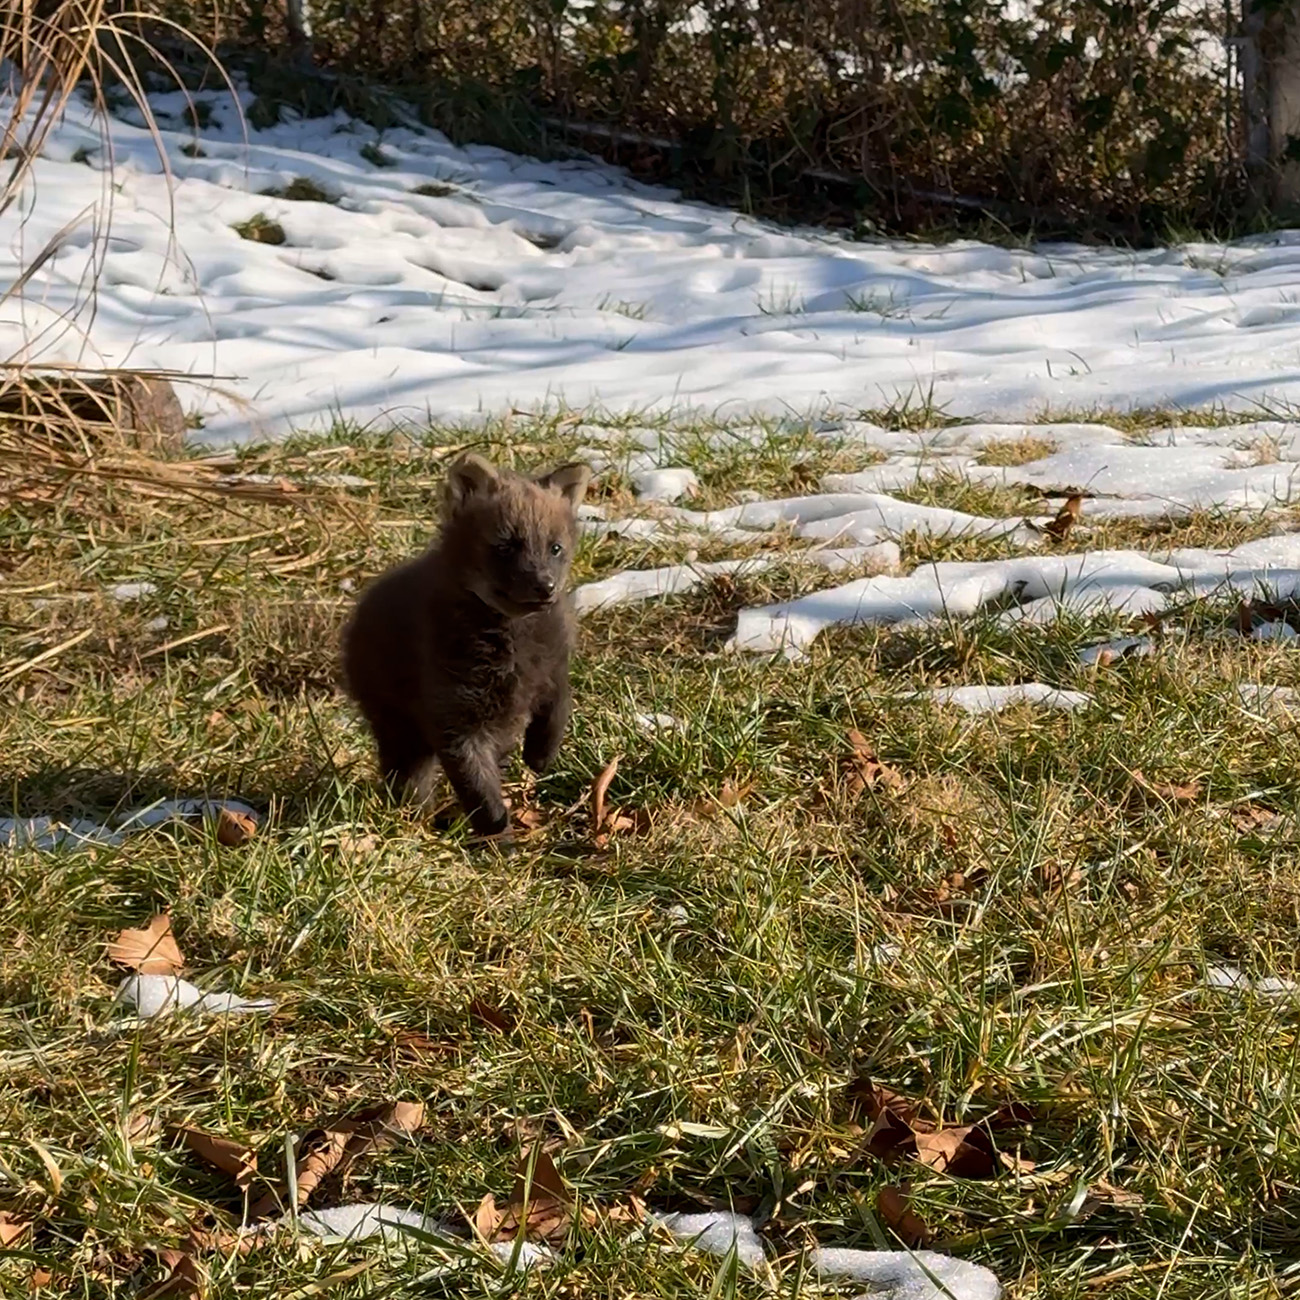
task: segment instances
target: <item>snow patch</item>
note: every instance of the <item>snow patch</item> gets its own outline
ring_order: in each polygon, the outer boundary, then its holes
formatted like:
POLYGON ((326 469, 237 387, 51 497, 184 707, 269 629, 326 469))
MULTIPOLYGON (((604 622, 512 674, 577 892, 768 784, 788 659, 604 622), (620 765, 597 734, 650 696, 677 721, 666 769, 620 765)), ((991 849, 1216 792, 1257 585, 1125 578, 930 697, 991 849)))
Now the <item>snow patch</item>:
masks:
POLYGON ((258 820, 258 815, 252 807, 238 800, 191 799, 165 800, 133 810, 119 819, 116 828, 87 819, 62 820, 47 816, 24 818, 0 818, 0 847, 51 850, 85 847, 97 845, 116 846, 121 845, 129 834, 171 823, 198 819, 215 820, 223 810, 258 820))
POLYGON ((173 975, 137 974, 128 977, 118 989, 115 1001, 133 1008, 143 1020, 183 1010, 190 1010, 202 1014, 239 1014, 272 1012, 276 1006, 270 999, 246 999, 233 994, 204 993, 189 981, 173 975))
POLYGON ((928 699, 939 705, 950 705, 970 714, 999 712, 1021 703, 1062 711, 1078 711, 1092 704, 1092 698, 1088 693, 1059 689, 1037 681, 1006 686, 996 686, 982 684, 939 688, 917 693, 911 698, 928 699))

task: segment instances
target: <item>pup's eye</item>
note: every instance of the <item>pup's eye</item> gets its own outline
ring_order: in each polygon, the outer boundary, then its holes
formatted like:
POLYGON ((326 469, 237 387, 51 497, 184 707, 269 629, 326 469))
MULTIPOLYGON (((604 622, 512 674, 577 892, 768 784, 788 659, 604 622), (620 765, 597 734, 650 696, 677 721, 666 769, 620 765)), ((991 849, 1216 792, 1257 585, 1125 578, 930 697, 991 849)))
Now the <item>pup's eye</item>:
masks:
POLYGON ((551 556, 557 557, 562 556, 564 548, 559 542, 551 544, 551 556))
POLYGON ((502 555, 511 555, 518 551, 522 546, 521 539, 516 536, 511 536, 502 539, 496 543, 495 549, 502 555))

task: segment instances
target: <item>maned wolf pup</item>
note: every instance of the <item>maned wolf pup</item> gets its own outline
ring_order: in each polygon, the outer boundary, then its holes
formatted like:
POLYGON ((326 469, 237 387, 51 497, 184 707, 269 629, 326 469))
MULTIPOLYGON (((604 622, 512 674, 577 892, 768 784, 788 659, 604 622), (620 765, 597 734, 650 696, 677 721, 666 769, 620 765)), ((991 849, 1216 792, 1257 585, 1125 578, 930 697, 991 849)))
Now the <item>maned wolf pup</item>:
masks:
POLYGON ((379 577, 362 595, 343 637, 345 682, 374 734, 380 768, 394 793, 426 781, 437 759, 477 833, 497 834, 507 826, 500 765, 522 736, 524 761, 539 774, 554 760, 567 725, 572 701, 568 673, 574 622, 566 587, 577 531, 575 513, 592 473, 586 465, 570 464, 534 478, 501 469, 470 453, 451 466, 443 493, 441 534, 429 551, 379 577))

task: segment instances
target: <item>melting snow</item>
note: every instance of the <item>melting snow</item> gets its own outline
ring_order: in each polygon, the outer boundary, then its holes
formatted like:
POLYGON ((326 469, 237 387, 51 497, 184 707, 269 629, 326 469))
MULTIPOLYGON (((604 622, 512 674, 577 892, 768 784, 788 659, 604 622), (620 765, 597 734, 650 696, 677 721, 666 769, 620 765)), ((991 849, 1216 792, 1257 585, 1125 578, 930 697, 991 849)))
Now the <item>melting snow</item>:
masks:
MULTIPOLYGON (((994 1274, 983 1267, 931 1251, 876 1251, 831 1247, 814 1247, 807 1258, 813 1273, 827 1279, 842 1279, 871 1284, 871 1296, 879 1300, 999 1300, 1003 1290, 994 1274)), ((763 1246, 750 1217, 725 1211, 654 1216, 655 1221, 680 1240, 708 1254, 724 1257, 734 1252, 738 1261, 747 1268, 758 1269, 767 1260, 763 1246)))
POLYGON ((1104 610, 1132 614, 1163 610, 1171 595, 1252 597, 1263 591, 1285 598, 1300 590, 1300 534, 1290 534, 1248 543, 1229 551, 1181 549, 1158 559, 1132 551, 1095 551, 1053 556, 1025 556, 1000 561, 939 563, 917 568, 910 576, 868 578, 766 607, 742 610, 731 645, 736 650, 800 654, 826 626, 860 623, 895 624, 974 614, 993 601, 1013 599, 1021 605, 1004 617, 1044 622, 1064 611, 1087 614, 1104 610))
POLYGON ((1233 965, 1212 966, 1207 969, 1204 986, 1208 990, 1219 992, 1251 993, 1269 999, 1291 999, 1300 991, 1300 986, 1294 981, 1280 976, 1265 976, 1252 978, 1233 965))
POLYGON ((973 714, 999 712, 1021 702, 1064 711, 1076 711, 1091 705, 1092 697, 1084 692, 1061 690, 1042 683, 1032 682, 1006 686, 978 685, 939 688, 917 693, 916 698, 927 698, 940 705, 951 705, 965 712, 973 714))
POLYGON ((181 1010, 190 1010, 206 1014, 237 1014, 274 1011, 275 1003, 267 999, 245 999, 233 994, 204 993, 189 981, 173 975, 136 974, 127 978, 119 988, 116 1000, 133 1007, 141 1018, 147 1019, 181 1010))
POLYGON ((1154 642, 1148 637, 1120 637, 1083 648, 1078 652, 1078 659, 1081 664, 1088 666, 1100 665, 1105 666, 1123 658, 1148 656, 1154 652, 1154 642))
POLYGON ((130 834, 170 823, 196 819, 215 820, 222 810, 257 819, 257 813, 249 805, 237 800, 180 799, 165 800, 130 811, 118 819, 116 828, 88 819, 61 820, 48 816, 25 818, 0 818, 0 847, 31 847, 43 850, 84 847, 95 845, 118 846, 130 834))

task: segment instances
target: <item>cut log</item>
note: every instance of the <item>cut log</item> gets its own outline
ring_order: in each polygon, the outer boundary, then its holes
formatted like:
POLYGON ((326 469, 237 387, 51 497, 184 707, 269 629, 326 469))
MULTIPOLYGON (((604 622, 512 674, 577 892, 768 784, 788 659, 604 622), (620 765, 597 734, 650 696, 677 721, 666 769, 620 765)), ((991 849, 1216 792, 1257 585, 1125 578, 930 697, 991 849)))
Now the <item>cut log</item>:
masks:
POLYGON ((170 380, 126 371, 85 375, 24 375, 0 379, 0 422, 9 416, 31 428, 46 425, 52 438, 62 443, 85 436, 93 443, 110 429, 125 445, 160 457, 180 452, 189 423, 170 380), (67 427, 74 421, 77 429, 67 427))

